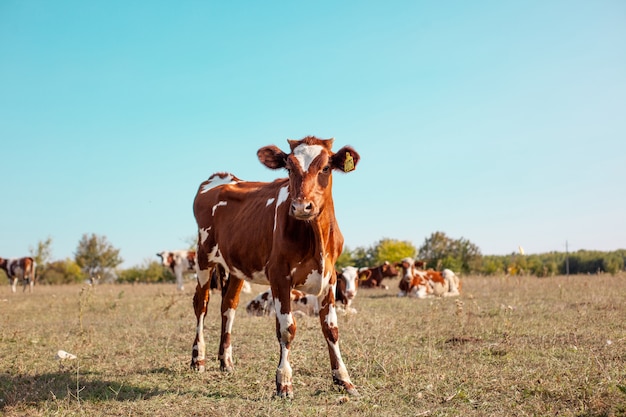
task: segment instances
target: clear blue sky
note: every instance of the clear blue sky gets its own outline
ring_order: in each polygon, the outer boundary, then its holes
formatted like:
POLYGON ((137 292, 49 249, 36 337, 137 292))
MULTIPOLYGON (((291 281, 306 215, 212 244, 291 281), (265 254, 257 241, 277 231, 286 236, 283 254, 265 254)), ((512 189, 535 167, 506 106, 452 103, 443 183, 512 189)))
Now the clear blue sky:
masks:
POLYGON ((0 257, 22 257, 39 241, 52 237, 53 259, 71 258, 83 233, 103 234, 121 253, 124 268, 156 259, 156 251, 184 248, 196 231, 191 204, 199 183, 215 171, 230 171, 245 180, 272 180, 278 175, 257 162, 256 149, 273 143, 286 150, 286 139, 312 135, 336 138, 335 149, 350 143, 362 156, 356 172, 335 175, 334 192, 337 216, 348 247, 371 246, 383 237, 410 241, 418 248, 431 233, 441 230, 454 239, 464 237, 479 246, 483 254, 510 254, 521 244, 528 254, 569 249, 612 250, 626 247, 626 4, 623 0, 433 1, 240 1, 85 1, 3 0, 0 5, 0 257))

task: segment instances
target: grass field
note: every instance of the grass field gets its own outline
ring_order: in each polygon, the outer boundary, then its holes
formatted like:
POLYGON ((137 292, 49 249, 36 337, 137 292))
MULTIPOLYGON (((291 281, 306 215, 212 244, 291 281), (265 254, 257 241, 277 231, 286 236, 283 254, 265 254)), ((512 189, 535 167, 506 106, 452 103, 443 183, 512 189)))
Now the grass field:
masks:
POLYGON ((11 294, 9 285, 0 286, 0 415, 13 416, 374 416, 626 416, 626 278, 605 275, 544 278, 465 277, 460 298, 417 300, 396 297, 397 281, 389 281, 392 291, 360 289, 354 304, 359 314, 339 317, 341 351, 352 378, 362 396, 350 398, 332 386, 328 356, 317 317, 300 318, 291 357, 294 374, 295 400, 281 400, 274 397, 274 374, 279 358, 273 318, 246 316, 244 306, 262 287, 254 287, 255 293, 243 295, 233 334, 236 372, 229 374, 220 373, 217 358, 219 294, 212 295, 206 328, 208 371, 200 375, 189 370, 195 322, 191 301, 193 285, 188 283, 185 294, 176 293, 174 285, 37 286, 34 293, 11 294), (79 356, 73 361, 54 360, 59 348, 79 356))

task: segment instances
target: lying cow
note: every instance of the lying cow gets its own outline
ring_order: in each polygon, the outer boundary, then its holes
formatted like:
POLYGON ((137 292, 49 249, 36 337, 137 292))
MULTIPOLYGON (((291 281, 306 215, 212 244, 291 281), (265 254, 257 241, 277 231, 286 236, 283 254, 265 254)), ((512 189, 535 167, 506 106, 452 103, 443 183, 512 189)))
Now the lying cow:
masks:
POLYGON ((429 294, 446 297, 451 296, 458 296, 460 293, 460 283, 459 279, 451 269, 445 269, 440 272, 430 269, 422 271, 418 270, 418 274, 424 274, 424 277, 428 285, 430 290, 429 294))
MULTIPOLYGON (((359 280, 360 274, 358 268, 351 266, 343 267, 341 273, 337 273, 337 280, 335 294, 338 310, 342 309, 347 313, 355 313, 358 311, 351 306, 356 295, 359 284, 359 280)), ((363 274, 367 277, 367 272, 363 274)))
POLYGON ((21 279, 23 283, 23 293, 26 289, 26 286, 29 285, 29 292, 32 292, 35 280, 36 262, 30 257, 22 257, 24 258, 10 259, 0 258, 0 269, 4 270, 11 284, 12 293, 16 292, 17 281, 21 279))
POLYGON ((363 288, 378 288, 389 289, 388 285, 382 285, 382 280, 385 278, 394 278, 398 276, 398 271, 395 266, 387 261, 384 262, 384 263, 378 266, 369 268, 365 267, 359 269, 359 285, 363 288))
MULTIPOLYGON (((356 267, 349 266, 342 269, 342 273, 336 272, 337 280, 335 288, 335 299, 338 311, 342 310, 347 313, 355 313, 358 311, 351 306, 353 300, 356 295, 358 286, 358 271, 356 267)), ((291 299, 292 311, 311 316, 319 314, 319 305, 317 297, 313 295, 308 295, 298 290, 292 289, 291 294, 291 299)), ((264 292, 258 295, 246 305, 246 310, 249 315, 254 316, 262 316, 275 314, 275 309, 270 288, 264 292)))
POLYGON ((430 269, 426 270, 423 269, 423 262, 415 262, 410 258, 404 258, 398 265, 402 270, 402 278, 399 285, 400 291, 399 296, 414 296, 418 298, 423 298, 435 296, 444 297, 460 295, 460 281, 454 272, 449 269, 445 269, 441 272, 430 269))
POLYGON ((428 294, 428 288, 425 280, 416 272, 418 271, 412 258, 405 258, 394 266, 401 269, 401 278, 399 284, 400 291, 398 294, 399 297, 406 296, 411 296, 419 298, 426 298, 428 294))

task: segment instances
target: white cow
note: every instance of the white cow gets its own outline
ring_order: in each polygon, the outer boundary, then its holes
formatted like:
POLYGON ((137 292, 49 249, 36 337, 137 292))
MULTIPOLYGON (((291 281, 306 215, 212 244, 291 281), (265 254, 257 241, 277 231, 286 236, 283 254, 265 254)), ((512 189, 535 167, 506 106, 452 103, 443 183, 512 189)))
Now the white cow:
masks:
POLYGON ((192 273, 196 274, 196 252, 191 250, 176 250, 172 251, 163 251, 157 254, 161 259, 162 265, 171 269, 176 278, 177 290, 184 291, 184 274, 192 273))
MULTIPOLYGON (((176 250, 174 251, 163 251, 156 254, 162 259, 162 265, 171 269, 176 278, 177 286, 178 290, 183 291, 184 287, 183 283, 185 274, 193 273, 195 276, 196 272, 197 261, 196 252, 192 250, 176 250)), ((216 290, 221 289, 221 284, 216 281, 213 276, 211 283, 211 289, 216 290)), ((242 291, 245 293, 249 293, 252 291, 249 283, 245 282, 242 291)))

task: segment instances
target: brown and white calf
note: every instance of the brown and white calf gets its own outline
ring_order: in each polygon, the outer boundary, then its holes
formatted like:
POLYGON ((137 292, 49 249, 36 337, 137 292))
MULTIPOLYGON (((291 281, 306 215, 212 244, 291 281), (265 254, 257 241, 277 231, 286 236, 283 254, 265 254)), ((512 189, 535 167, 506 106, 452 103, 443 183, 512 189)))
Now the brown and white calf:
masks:
POLYGON ((410 296, 420 298, 426 298, 428 294, 428 287, 426 282, 421 275, 417 274, 418 269, 415 265, 415 261, 411 258, 405 258, 394 265, 401 270, 401 276, 399 286, 400 291, 398 294, 399 297, 404 296, 410 296))
POLYGON ((443 297, 456 296, 460 295, 460 281, 454 272, 449 269, 445 269, 441 271, 436 271, 431 269, 425 270, 421 270, 417 269, 417 274, 421 275, 428 285, 428 294, 430 295, 443 297))
POLYGON ((332 192, 332 171, 349 172, 356 168, 360 155, 351 147, 347 146, 334 153, 332 149, 333 139, 324 140, 309 136, 301 140, 288 140, 290 150, 286 153, 273 144, 258 150, 257 155, 262 164, 271 169, 286 169, 289 176, 268 183, 243 181, 229 173, 216 173, 200 184, 193 205, 198 228, 198 282, 194 298, 194 307, 197 320, 196 334, 192 351, 192 368, 202 371, 205 367, 204 320, 210 295, 209 283, 212 272, 219 264, 229 276, 226 289, 223 293, 221 308, 222 324, 218 358, 223 371, 233 371, 231 335, 234 318, 244 280, 270 286, 276 312, 276 333, 280 350, 280 358, 275 377, 277 396, 293 397, 292 370, 290 363, 290 353, 296 330, 296 324, 291 309, 291 290, 295 289, 318 297, 321 329, 327 343, 333 382, 352 394, 358 393, 350 378, 340 352, 335 301, 332 289, 336 279, 334 265, 342 250, 344 240, 336 220, 332 192))
MULTIPOLYGON (((317 296, 303 293, 302 291, 291 289, 291 309, 292 313, 300 313, 307 316, 315 316, 319 315, 319 304, 317 298, 317 296)), ((246 310, 249 316, 275 316, 275 307, 270 287, 267 290, 259 294, 246 305, 246 310)))
POLYGON ((422 269, 423 262, 416 262, 410 258, 404 258, 398 265, 402 270, 402 277, 399 285, 400 291, 399 296, 413 296, 419 298, 423 298, 435 296, 443 297, 456 296, 460 295, 460 281, 454 272, 449 269, 445 269, 441 272, 430 269, 426 270, 422 269))
MULTIPOLYGON (((337 280, 335 286, 335 302, 337 306, 337 310, 347 313, 356 313, 357 311, 351 306, 357 292, 358 284, 358 270, 354 267, 349 266, 342 269, 342 273, 337 271, 337 280)), ((319 304, 316 296, 304 293, 293 288, 291 291, 291 298, 292 312, 298 312, 310 316, 319 315, 319 304)), ((256 316, 275 315, 275 309, 271 292, 271 288, 258 295, 246 305, 246 310, 249 315, 256 316)))
POLYGON ((359 284, 359 271, 356 267, 350 266, 342 268, 341 273, 337 272, 337 278, 335 294, 336 302, 341 302, 340 307, 347 313, 357 313, 357 310, 352 307, 352 302, 356 296, 359 284))
POLYGON ((364 288, 379 288, 388 289, 388 286, 382 284, 383 278, 394 278, 398 276, 398 271, 395 266, 395 265, 386 261, 379 266, 367 268, 367 267, 359 269, 359 273, 360 281, 359 285, 364 288), (369 270, 369 275, 364 274, 369 270))
POLYGON ((16 292, 17 281, 21 279, 23 283, 23 291, 25 291, 28 284, 29 288, 29 292, 32 292, 35 280, 36 264, 32 257, 22 257, 24 258, 10 259, 0 258, 0 269, 4 270, 11 284, 12 293, 16 292))
POLYGON ((157 256, 161 258, 161 264, 166 267, 170 268, 176 279, 177 289, 183 292, 184 288, 184 274, 196 273, 196 252, 189 250, 175 250, 173 251, 163 251, 156 254, 157 256))

